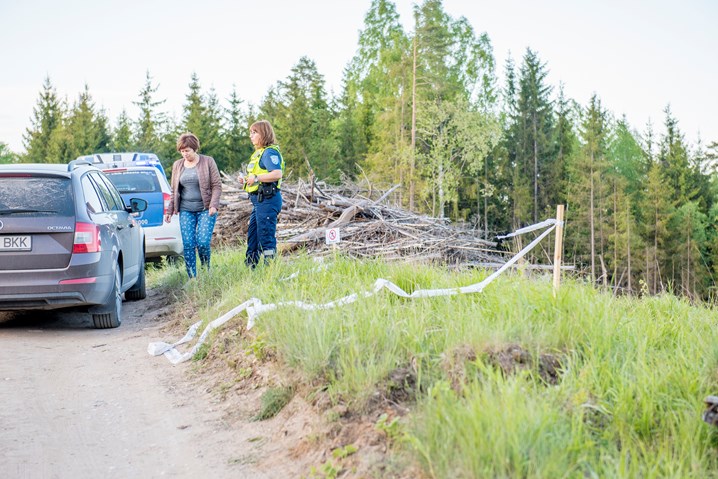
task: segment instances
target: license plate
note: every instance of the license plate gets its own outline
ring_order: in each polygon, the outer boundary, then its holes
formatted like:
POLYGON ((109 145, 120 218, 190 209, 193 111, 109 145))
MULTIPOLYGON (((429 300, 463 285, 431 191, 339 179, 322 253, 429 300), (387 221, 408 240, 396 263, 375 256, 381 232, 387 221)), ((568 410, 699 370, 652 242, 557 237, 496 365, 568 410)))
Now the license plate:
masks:
POLYGON ((32 241, 31 236, 27 235, 21 236, 0 236, 0 251, 30 251, 32 248, 32 241))

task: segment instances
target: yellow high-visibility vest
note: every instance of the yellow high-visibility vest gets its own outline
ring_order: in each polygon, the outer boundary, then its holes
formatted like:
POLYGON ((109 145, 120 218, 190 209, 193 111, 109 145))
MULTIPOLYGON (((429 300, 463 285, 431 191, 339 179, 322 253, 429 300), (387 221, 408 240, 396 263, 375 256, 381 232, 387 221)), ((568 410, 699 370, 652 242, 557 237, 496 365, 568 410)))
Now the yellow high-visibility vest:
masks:
MULTIPOLYGON (((270 148, 276 150, 279 156, 279 161, 281 170, 284 171, 284 161, 278 145, 271 145, 266 147, 257 149, 251 156, 247 169, 248 174, 252 174, 256 175, 262 174, 270 172, 260 166, 260 160, 265 150, 270 148)), ((252 185, 248 185, 245 181, 244 188, 248 193, 256 192, 259 187, 259 181, 255 181, 252 185)), ((277 188, 281 188, 281 178, 277 182, 277 188)))

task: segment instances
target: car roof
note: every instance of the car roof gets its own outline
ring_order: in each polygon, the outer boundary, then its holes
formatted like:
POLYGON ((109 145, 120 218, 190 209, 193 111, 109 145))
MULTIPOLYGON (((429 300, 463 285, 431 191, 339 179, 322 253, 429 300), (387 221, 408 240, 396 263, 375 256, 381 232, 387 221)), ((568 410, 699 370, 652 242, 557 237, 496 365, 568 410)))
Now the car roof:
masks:
POLYGON ((159 179, 162 183, 166 183, 169 185, 168 181, 164 174, 164 172, 153 166, 136 166, 132 164, 128 166, 123 166, 127 163, 118 164, 113 163, 109 164, 99 164, 93 165, 109 175, 119 172, 143 172, 152 174, 159 179))
POLYGON ((96 164, 95 166, 103 171, 111 170, 134 171, 150 171, 156 174, 162 174, 156 167, 152 166, 137 166, 133 164, 121 163, 106 163, 104 164, 96 164))
POLYGON ((155 161, 159 162, 159 159, 157 155, 153 153, 129 152, 109 152, 105 153, 95 153, 91 155, 82 156, 79 158, 85 158, 89 159, 94 163, 130 162, 135 161, 155 161))
POLYGON ((85 163, 76 163, 72 162, 69 164, 55 164, 29 163, 7 164, 0 164, 0 171, 5 172, 12 172, 37 173, 41 172, 46 173, 53 173, 69 177, 72 171, 78 168, 93 169, 97 169, 85 163))

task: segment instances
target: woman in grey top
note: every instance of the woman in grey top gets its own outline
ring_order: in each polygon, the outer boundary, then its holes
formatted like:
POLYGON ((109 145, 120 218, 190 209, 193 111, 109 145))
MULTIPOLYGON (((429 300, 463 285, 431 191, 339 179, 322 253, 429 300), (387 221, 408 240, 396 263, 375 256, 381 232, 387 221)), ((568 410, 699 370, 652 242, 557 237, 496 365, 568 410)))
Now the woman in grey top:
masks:
POLYGON ((198 254, 202 265, 209 268, 211 252, 210 245, 219 207, 221 192, 221 179, 217 165, 212 157, 198 154, 199 146, 199 139, 193 133, 183 133, 177 141, 177 150, 183 157, 173 163, 171 176, 172 196, 165 217, 165 222, 170 222, 172 214, 179 213, 181 232, 184 245, 184 258, 188 276, 192 278, 197 276, 196 255, 198 254))

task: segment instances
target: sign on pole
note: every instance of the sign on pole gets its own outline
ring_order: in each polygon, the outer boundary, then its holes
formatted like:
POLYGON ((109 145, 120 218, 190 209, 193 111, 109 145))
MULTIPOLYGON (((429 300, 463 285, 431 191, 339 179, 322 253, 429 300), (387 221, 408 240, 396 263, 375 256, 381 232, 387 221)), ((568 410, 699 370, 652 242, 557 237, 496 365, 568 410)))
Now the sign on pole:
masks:
POLYGON ((339 228, 330 228, 326 230, 326 244, 336 244, 340 242, 341 241, 340 232, 339 228))

